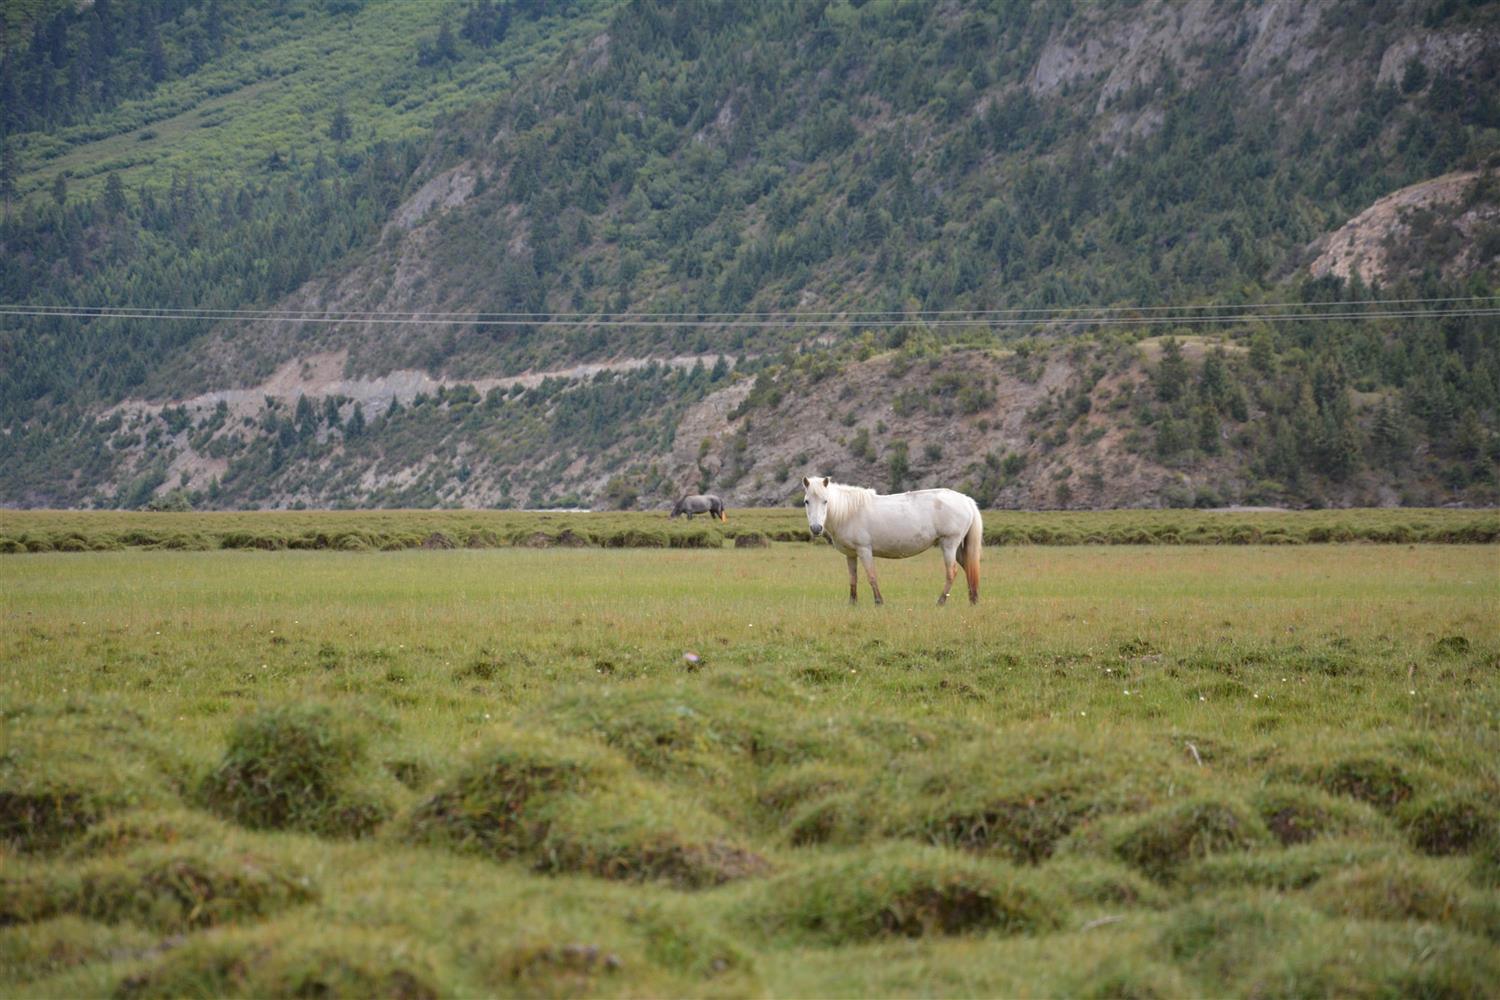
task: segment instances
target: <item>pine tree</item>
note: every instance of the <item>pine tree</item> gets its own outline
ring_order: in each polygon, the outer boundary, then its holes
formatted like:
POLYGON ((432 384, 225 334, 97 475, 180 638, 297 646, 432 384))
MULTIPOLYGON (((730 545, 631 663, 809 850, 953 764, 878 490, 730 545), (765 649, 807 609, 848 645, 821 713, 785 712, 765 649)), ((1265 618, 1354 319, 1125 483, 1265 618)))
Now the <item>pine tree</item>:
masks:
POLYGON ((15 179, 17 171, 17 165, 13 144, 8 135, 0 134, 0 198, 4 204, 6 217, 8 218, 10 205, 15 193, 15 179))
POLYGON ((104 212, 111 218, 117 218, 125 213, 127 205, 123 184, 117 172, 111 172, 106 181, 103 202, 104 212))
POLYGON ((1163 340, 1161 358, 1154 376, 1157 398, 1165 402, 1174 402, 1180 398, 1187 383, 1188 373, 1182 354, 1180 344, 1175 337, 1169 336, 1163 340))
POLYGON ((331 118, 328 133, 330 138, 336 142, 341 143, 352 137, 352 125, 344 105, 341 101, 336 108, 331 118))
POLYGON ((1376 410, 1371 430, 1371 443, 1375 457, 1389 466, 1398 466, 1410 458, 1410 436, 1400 412, 1392 404, 1388 396, 1376 410))
POLYGON ((1213 407, 1206 403, 1199 405, 1196 409, 1196 442, 1198 449, 1206 454, 1216 454, 1220 451, 1219 426, 1219 420, 1217 412, 1213 407))

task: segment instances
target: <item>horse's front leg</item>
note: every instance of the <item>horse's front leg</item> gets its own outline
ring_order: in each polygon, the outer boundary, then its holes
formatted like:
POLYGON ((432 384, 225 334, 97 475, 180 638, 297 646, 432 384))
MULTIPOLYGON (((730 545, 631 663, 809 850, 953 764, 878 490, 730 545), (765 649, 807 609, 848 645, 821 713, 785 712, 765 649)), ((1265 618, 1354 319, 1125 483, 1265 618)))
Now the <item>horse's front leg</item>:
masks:
POLYGON ((851 605, 856 604, 857 600, 858 561, 855 555, 849 555, 847 558, 849 577, 849 601, 851 605))
POLYGON ((860 561, 863 565, 873 594, 874 603, 882 606, 883 600, 877 578, 873 553, 869 548, 861 548, 858 553, 860 561))

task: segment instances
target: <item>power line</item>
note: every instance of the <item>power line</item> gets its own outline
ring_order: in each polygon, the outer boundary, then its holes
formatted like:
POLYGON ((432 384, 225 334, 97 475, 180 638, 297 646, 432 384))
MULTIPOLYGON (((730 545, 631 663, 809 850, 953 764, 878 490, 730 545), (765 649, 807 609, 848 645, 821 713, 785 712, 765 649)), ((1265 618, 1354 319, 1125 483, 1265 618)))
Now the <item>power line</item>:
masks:
POLYGON ((0 316, 251 321, 330 323, 399 323, 422 324, 626 326, 765 326, 964 325, 1027 324, 1088 321, 1099 322, 1153 320, 1163 313, 1183 313, 1163 319, 1190 322, 1252 319, 1388 317, 1412 315, 1466 315, 1460 304, 1496 302, 1492 295, 1374 300, 1332 300, 1320 302, 1221 303, 1151 306, 1067 307, 1023 307, 977 310, 794 311, 590 313, 577 312, 435 311, 365 311, 10 304, 0 305, 0 316), (1392 312, 1389 307, 1448 303, 1449 308, 1392 312), (1312 310, 1287 314, 1266 313, 1274 309, 1312 310), (1345 308, 1344 312, 1328 313, 1326 309, 1345 308))
POLYGON ((1500 315, 1500 309, 1468 309, 1298 313, 1247 313, 1183 316, 1060 316, 1048 318, 884 319, 816 319, 686 320, 605 318, 559 319, 455 319, 419 316, 383 318, 357 317, 257 317, 169 314, 158 312, 112 312, 0 310, 0 316, 47 318, 120 319, 172 321, 217 320, 322 325, 447 326, 600 329, 614 328, 735 329, 835 329, 923 327, 946 329, 983 328, 1049 328, 1084 325, 1148 326, 1261 322, 1275 323, 1326 320, 1366 321, 1405 318, 1474 317, 1500 315))
POLYGON ((1185 316, 1057 316, 1049 318, 909 319, 856 320, 840 319, 665 320, 657 319, 449 319, 417 316, 394 318, 302 317, 258 317, 168 314, 154 311, 97 313, 75 310, 44 311, 0 309, 0 316, 43 318, 116 319, 171 321, 222 320, 237 322, 269 322, 312 325, 441 326, 597 329, 693 329, 834 330, 881 329, 920 326, 931 329, 1047 329, 1082 326, 1146 327, 1180 325, 1307 322, 1333 320, 1366 321, 1411 318, 1482 317, 1500 315, 1500 308, 1477 308, 1299 313, 1244 313, 1185 316))

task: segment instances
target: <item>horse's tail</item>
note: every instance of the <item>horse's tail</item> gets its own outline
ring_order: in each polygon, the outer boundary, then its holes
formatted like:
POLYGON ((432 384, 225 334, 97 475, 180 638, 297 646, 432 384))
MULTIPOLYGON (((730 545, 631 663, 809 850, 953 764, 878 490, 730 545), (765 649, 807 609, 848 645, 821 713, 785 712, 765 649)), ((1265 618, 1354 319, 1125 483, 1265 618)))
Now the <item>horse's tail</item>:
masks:
POLYGON ((725 505, 720 499, 717 503, 717 513, 721 522, 727 522, 727 510, 725 505))
POLYGON ((983 542, 983 527, 981 514, 976 504, 973 517, 964 542, 963 562, 966 572, 970 598, 971 602, 977 602, 980 577, 980 564, 983 542))

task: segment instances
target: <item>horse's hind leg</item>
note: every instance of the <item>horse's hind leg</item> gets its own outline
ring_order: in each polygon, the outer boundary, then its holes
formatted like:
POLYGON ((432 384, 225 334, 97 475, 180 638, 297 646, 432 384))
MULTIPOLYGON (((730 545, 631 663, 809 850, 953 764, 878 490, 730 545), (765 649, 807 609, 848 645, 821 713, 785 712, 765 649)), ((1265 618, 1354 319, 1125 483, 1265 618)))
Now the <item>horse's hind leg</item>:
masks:
POLYGON ((851 605, 857 603, 857 594, 858 562, 856 556, 850 554, 847 558, 849 577, 849 600, 851 605))
POLYGON ((957 553, 956 546, 952 551, 947 544, 942 544, 941 549, 944 561, 945 575, 945 587, 937 601, 938 606, 946 603, 957 575, 958 570, 957 553))

